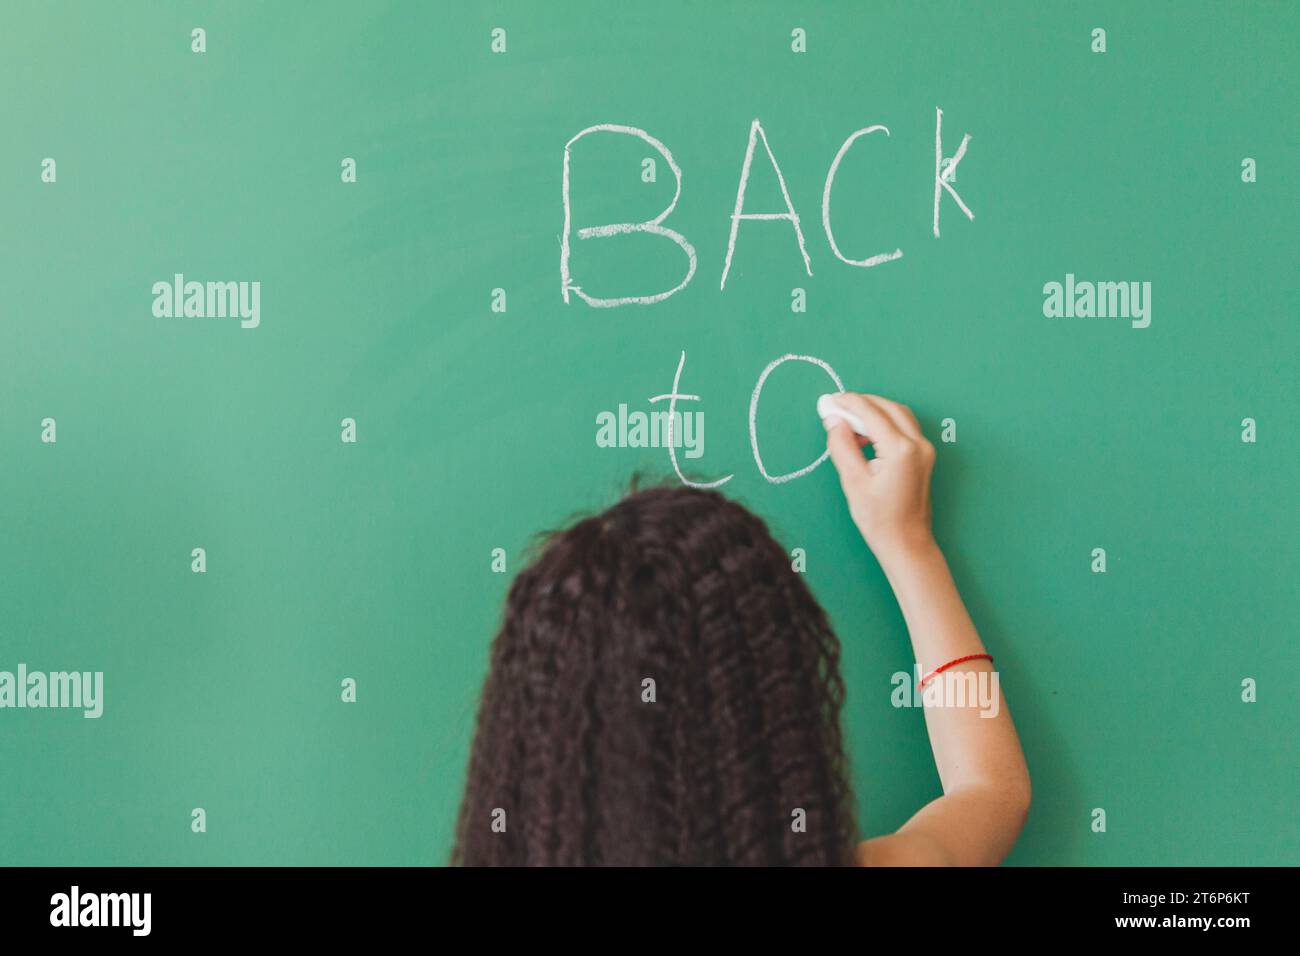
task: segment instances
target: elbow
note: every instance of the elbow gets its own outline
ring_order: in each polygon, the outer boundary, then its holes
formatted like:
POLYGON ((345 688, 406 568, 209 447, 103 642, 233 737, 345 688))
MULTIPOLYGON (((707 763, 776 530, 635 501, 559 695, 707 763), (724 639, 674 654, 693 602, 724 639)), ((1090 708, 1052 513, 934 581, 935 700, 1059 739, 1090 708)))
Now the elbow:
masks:
POLYGON ((1008 830, 1014 828, 1014 834, 1018 835, 1026 822, 1032 802, 1032 788, 1027 770, 1021 769, 1019 773, 1002 771, 988 774, 982 778, 952 789, 946 792, 969 792, 976 794, 986 808, 986 812, 997 818, 1002 826, 1008 830))
POLYGON ((1020 782, 1010 788, 1007 798, 1008 811, 1012 818, 1015 836, 1018 837, 1026 824, 1032 802, 1032 787, 1027 771, 1020 782))
POLYGON ((1032 801, 1032 790, 1027 777, 1011 786, 1003 786, 993 800, 993 827, 997 836, 990 847, 991 855, 980 864, 996 866, 1003 863, 1018 841, 1027 822, 1032 801))
POLYGON ((984 788, 992 816, 996 821, 995 826, 1002 836, 998 862, 1008 854, 1020 836, 1027 822, 1032 802, 1032 789, 1028 773, 1022 772, 996 782, 990 781, 984 788))

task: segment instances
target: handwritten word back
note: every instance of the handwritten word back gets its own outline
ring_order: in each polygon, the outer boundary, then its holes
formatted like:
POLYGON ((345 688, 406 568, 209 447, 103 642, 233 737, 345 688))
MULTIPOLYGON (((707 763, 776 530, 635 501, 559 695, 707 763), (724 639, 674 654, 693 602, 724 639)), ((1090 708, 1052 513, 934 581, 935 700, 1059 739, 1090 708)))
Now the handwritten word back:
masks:
MULTIPOLYGON (((682 170, 665 144, 644 130, 627 125, 599 124, 584 128, 566 143, 563 156, 562 193, 564 219, 560 258, 561 293, 565 304, 570 302, 570 293, 592 307, 613 307, 631 304, 647 305, 661 302, 685 288, 696 274, 698 262, 695 248, 683 234, 663 224, 676 207, 682 191, 682 170), (587 294, 573 276, 570 263, 573 231, 571 206, 571 150, 581 139, 597 133, 627 135, 641 139, 661 154, 675 178, 674 197, 665 209, 651 220, 586 226, 576 229, 578 241, 641 233, 663 237, 677 245, 687 259, 685 274, 676 286, 653 294, 616 297, 598 297, 587 294)), ((741 224, 754 221, 786 221, 793 228, 806 273, 813 274, 800 220, 791 201, 782 172, 759 119, 752 120, 738 187, 719 289, 725 289, 741 224), (745 208, 745 195, 756 147, 759 140, 776 175, 785 209, 778 212, 748 212, 745 208)), ((857 129, 845 139, 829 166, 822 195, 822 224, 833 254, 848 266, 868 268, 903 258, 901 247, 855 259, 845 255, 835 239, 831 218, 832 188, 841 162, 857 140, 875 133, 891 134, 882 124, 857 129)), ((969 220, 975 216, 952 185, 957 168, 967 149, 971 136, 965 133, 953 156, 944 157, 942 143, 942 110, 936 108, 934 171, 933 234, 940 237, 940 202, 945 189, 969 220)))

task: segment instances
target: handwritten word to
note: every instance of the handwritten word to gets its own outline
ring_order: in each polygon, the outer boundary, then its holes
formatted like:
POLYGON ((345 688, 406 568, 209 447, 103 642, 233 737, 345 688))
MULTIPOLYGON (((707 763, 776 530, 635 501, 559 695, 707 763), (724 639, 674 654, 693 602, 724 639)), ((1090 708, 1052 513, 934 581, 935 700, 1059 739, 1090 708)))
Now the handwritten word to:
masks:
MULTIPOLYGON (((781 365, 789 361, 800 361, 815 365, 825 371, 834 383, 836 391, 844 391, 843 383, 832 367, 821 359, 807 355, 786 354, 770 362, 761 372, 751 396, 749 411, 749 432, 752 452, 759 471, 768 482, 775 484, 788 482, 812 472, 829 457, 829 451, 825 451, 811 463, 792 472, 773 476, 765 467, 759 447, 757 424, 758 412, 762 390, 769 376, 781 365)), ((696 482, 686 478, 679 466, 673 434, 673 423, 679 419, 676 406, 678 401, 699 401, 699 395, 681 393, 679 389, 682 372, 686 361, 686 353, 682 351, 671 392, 649 398, 650 403, 669 400, 669 410, 666 419, 668 431, 666 445, 676 476, 686 485, 699 488, 713 488, 721 486, 734 478, 733 473, 712 482, 696 482)), ((810 421, 815 418, 815 402, 810 399, 808 406, 810 421)))

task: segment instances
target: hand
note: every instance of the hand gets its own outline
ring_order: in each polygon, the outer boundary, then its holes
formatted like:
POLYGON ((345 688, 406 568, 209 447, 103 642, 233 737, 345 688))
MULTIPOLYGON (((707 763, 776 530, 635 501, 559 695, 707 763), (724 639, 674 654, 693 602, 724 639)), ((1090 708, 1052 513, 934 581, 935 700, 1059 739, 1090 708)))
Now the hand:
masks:
POLYGON ((893 564, 909 555, 934 547, 931 518, 930 478, 935 456, 934 447, 924 436, 913 413, 905 406, 878 396, 845 392, 834 395, 835 401, 862 421, 870 437, 862 437, 840 418, 833 416, 824 419, 830 456, 838 472, 852 518, 882 566, 893 564), (875 457, 868 461, 861 452, 867 444, 872 445, 875 457))

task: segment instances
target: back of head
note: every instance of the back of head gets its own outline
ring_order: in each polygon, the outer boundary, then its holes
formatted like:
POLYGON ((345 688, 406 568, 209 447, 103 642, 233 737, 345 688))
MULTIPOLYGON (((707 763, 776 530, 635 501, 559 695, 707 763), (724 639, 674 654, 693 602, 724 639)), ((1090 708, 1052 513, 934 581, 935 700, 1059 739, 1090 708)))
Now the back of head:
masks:
POLYGON ((838 668, 839 646, 824 613, 760 518, 716 492, 674 486, 637 491, 602 513, 549 536, 541 553, 512 583, 483 693, 452 860, 468 865, 817 864, 848 862, 855 836, 838 721, 844 691, 838 668))

